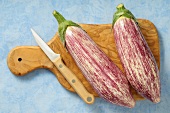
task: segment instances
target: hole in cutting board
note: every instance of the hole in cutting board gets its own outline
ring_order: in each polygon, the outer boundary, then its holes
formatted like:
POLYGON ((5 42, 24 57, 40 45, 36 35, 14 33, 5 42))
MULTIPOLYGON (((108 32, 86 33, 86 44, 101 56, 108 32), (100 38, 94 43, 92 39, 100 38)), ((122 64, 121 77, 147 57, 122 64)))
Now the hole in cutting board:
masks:
POLYGON ((18 61, 21 62, 22 60, 22 58, 18 58, 18 61))

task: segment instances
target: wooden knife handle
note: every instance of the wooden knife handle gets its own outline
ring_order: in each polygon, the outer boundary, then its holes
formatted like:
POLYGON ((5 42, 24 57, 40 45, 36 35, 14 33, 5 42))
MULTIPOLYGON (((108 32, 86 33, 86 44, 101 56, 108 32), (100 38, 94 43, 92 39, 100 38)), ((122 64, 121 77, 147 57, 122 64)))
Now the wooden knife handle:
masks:
POLYGON ((65 78, 70 84, 80 97, 88 104, 93 104, 95 99, 93 95, 88 92, 81 82, 71 70, 67 67, 65 65, 62 61, 61 57, 59 57, 54 61, 53 62, 54 64, 62 74, 65 78))

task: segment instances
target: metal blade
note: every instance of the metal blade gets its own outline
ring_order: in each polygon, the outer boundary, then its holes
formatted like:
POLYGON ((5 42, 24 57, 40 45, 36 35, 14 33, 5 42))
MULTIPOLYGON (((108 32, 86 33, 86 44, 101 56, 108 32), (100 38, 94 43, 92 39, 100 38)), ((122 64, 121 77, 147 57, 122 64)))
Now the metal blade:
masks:
POLYGON ((31 31, 36 41, 40 47, 52 62, 58 57, 60 57, 60 54, 53 53, 55 52, 44 42, 36 32, 32 29, 31 30, 31 31))

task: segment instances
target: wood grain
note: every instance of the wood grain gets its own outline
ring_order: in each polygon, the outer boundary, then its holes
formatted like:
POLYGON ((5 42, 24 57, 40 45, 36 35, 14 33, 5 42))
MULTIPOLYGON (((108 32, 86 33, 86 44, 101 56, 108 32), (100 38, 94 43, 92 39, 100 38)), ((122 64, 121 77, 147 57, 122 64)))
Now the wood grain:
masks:
MULTIPOLYGON (((29 46, 20 46, 11 50, 8 56, 7 61, 8 66, 11 72, 15 74, 16 75, 21 76, 26 74, 38 68, 46 68, 53 72, 56 76, 61 85, 68 90, 74 92, 74 90, 61 74, 53 64, 47 57, 39 47, 29 46)), ((113 61, 120 69, 124 72, 115 46, 113 34, 111 28, 111 24, 80 24, 80 25, 90 36, 97 44, 113 61)), ((53 38, 52 38, 48 44, 55 52, 60 54, 63 59, 63 61, 68 68, 73 71, 77 77, 83 84, 90 93, 97 97, 98 95, 93 89, 82 74, 81 72, 70 55, 63 46, 59 38, 58 34, 57 32, 53 38)), ((156 29, 153 23, 148 20, 142 19, 138 19, 138 22, 141 30, 153 54, 157 62, 159 69, 160 67, 160 51, 158 34, 156 29)), ((137 94, 136 92, 132 87, 131 89, 132 93, 135 99, 137 100, 141 100, 144 98, 137 94)))

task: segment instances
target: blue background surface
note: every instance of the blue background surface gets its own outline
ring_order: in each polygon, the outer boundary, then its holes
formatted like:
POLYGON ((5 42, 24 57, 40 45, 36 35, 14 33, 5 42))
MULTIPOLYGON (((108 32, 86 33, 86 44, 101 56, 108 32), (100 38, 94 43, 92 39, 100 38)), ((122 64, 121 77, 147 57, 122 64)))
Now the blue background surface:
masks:
POLYGON ((169 60, 170 52, 170 0, 139 0, 141 1, 133 0, 74 0, 74 2, 70 0, 0 0, 0 70, 0 113, 169 113, 170 111, 170 59, 169 60), (161 102, 157 104, 154 104, 147 100, 137 101, 135 108, 131 109, 126 108, 118 106, 108 103, 100 98, 97 98, 93 105, 88 105, 83 102, 78 96, 64 89, 59 83, 54 75, 49 71, 44 69, 40 69, 32 72, 22 77, 18 77, 12 74, 8 68, 6 60, 8 54, 11 49, 17 46, 26 45, 33 46, 37 45, 30 31, 30 27, 36 30, 46 42, 50 41, 51 39, 57 31, 58 25, 55 19, 52 14, 53 10, 57 10, 64 15, 66 19, 72 20, 78 23, 89 23, 98 24, 111 23, 113 14, 116 10, 116 6, 120 3, 124 3, 126 8, 130 9, 133 14, 138 18, 142 18, 147 19, 154 23, 158 31, 160 40, 161 54, 161 69, 160 73, 161 85, 161 102))

